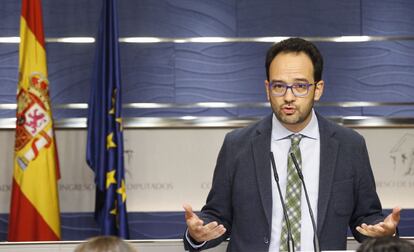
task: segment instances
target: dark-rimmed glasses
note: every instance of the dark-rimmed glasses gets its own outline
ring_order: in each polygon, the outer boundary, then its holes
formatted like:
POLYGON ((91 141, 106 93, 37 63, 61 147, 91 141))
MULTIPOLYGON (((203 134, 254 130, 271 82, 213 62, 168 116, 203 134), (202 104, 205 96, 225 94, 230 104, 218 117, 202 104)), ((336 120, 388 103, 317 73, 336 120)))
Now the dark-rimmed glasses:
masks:
POLYGON ((271 95, 273 96, 280 97, 285 95, 288 89, 292 89, 291 90, 294 96, 299 97, 303 97, 308 95, 310 86, 314 85, 316 84, 306 83, 294 83, 290 85, 280 82, 270 82, 269 85, 269 90, 271 95))

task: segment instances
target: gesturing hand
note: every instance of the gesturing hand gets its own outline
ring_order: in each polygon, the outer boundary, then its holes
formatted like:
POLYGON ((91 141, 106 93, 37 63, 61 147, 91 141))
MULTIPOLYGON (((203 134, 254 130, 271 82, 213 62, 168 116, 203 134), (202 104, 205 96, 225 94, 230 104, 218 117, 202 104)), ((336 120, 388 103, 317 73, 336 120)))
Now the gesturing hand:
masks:
POLYGON ((387 216, 384 220, 384 221, 379 223, 375 225, 368 225, 364 223, 360 226, 356 227, 356 230, 364 235, 372 237, 390 236, 396 233, 396 228, 400 220, 400 214, 401 208, 397 207, 394 207, 392 213, 387 216))
POLYGON ((219 225, 216 221, 208 223, 209 224, 204 225, 204 222, 193 212, 192 207, 188 204, 184 204, 183 207, 185 210, 185 217, 189 235, 197 242, 202 242, 207 241, 218 238, 226 232, 226 228, 221 224, 219 225))

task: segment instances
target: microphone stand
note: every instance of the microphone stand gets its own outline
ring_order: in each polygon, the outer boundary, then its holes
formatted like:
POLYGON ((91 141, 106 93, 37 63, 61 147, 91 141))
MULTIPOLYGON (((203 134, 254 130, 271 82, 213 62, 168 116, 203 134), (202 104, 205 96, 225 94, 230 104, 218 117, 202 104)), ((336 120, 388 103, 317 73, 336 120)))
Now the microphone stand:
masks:
POLYGON ((280 187, 278 174, 276 170, 276 167, 273 152, 270 152, 271 161, 274 177, 277 186, 281 204, 282 206, 284 218, 286 223, 287 231, 287 242, 288 252, 295 252, 294 240, 293 239, 291 231, 290 222, 288 218, 288 215, 286 210, 286 206, 284 202, 280 187))
POLYGON ((311 219, 312 225, 314 232, 314 240, 313 238, 314 248, 315 252, 319 252, 321 251, 320 248, 319 239, 317 235, 315 220, 311 206, 307 190, 303 176, 301 169, 294 154, 295 153, 290 152, 290 156, 291 156, 293 162, 299 177, 302 182, 308 207, 309 212, 311 219))

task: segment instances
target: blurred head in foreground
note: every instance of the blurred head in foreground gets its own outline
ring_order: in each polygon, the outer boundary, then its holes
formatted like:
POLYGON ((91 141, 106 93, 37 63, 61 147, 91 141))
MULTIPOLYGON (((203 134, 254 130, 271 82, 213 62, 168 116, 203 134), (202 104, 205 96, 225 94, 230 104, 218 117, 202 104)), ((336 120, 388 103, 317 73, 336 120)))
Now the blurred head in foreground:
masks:
POLYGON ((409 241, 401 239, 397 237, 382 237, 378 238, 374 238, 365 240, 358 249, 357 252, 413 252, 414 250, 414 244, 409 242, 409 241))
POLYGON ((76 247, 75 252, 138 252, 134 248, 125 241, 118 237, 112 236, 99 236, 88 239, 85 243, 80 244, 76 247))

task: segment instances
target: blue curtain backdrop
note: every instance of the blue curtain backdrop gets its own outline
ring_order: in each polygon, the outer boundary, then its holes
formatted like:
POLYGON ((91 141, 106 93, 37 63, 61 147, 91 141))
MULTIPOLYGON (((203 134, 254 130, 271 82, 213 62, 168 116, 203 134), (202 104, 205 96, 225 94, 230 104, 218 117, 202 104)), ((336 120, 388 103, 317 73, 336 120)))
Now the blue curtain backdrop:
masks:
MULTIPOLYGON (((172 0, 124 0, 119 2, 119 37, 137 36, 167 37, 221 36, 228 37, 283 36, 339 36, 350 35, 409 36, 414 34, 414 2, 407 0, 392 1, 343 0, 299 1, 253 0, 206 1, 172 0)), ((270 43, 216 43, 198 44, 192 43, 176 44, 172 43, 138 44, 120 43, 124 95, 123 102, 155 102, 184 103, 216 101, 221 102, 265 102, 265 95, 263 87, 264 74, 264 55, 270 43)), ((390 41, 355 43, 318 43, 326 62, 324 77, 326 85, 322 101, 328 102, 347 101, 369 101, 412 102, 414 90, 413 72, 414 68, 414 40, 394 40, 390 41)), ((87 103, 90 94, 84 90, 89 90, 95 44, 75 44, 47 43, 50 80, 60 84, 51 89, 52 103, 87 103)), ((102 2, 94 0, 65 1, 61 0, 43 0, 46 37, 95 36, 102 2)), ((17 72, 18 44, 0 44, 0 80, 2 84, 0 103, 14 103, 17 72)), ((124 116, 179 116, 184 115, 207 116, 263 116, 269 110, 233 109, 166 109, 138 110, 124 110, 124 116)), ((323 108, 320 112, 326 115, 355 115, 414 116, 413 108, 395 106, 388 108, 379 107, 341 109, 335 108, 323 108)), ((2 0, 0 10, 0 36, 18 36, 20 2, 12 0, 2 0)), ((55 110, 55 118, 72 117, 86 117, 86 110, 55 110)), ((14 111, 0 110, 0 117, 14 117, 14 111)))

